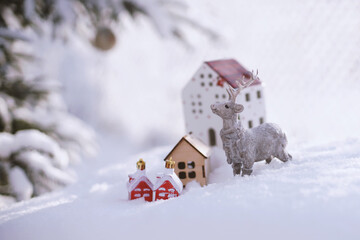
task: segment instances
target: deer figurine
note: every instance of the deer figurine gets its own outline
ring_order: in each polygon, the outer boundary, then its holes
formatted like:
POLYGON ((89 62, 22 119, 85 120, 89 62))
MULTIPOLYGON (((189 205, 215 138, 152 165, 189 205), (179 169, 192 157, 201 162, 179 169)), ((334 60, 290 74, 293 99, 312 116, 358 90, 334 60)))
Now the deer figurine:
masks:
POLYGON ((244 106, 236 103, 236 98, 241 91, 247 87, 259 77, 257 77, 258 71, 255 75, 252 71, 250 80, 245 83, 244 78, 237 82, 238 88, 235 90, 230 87, 227 90, 229 97, 229 101, 222 103, 216 103, 211 105, 211 111, 223 119, 223 127, 220 133, 223 143, 223 147, 226 154, 228 164, 232 164, 233 171, 234 175, 239 175, 242 171, 242 176, 247 175, 251 175, 254 162, 265 160, 268 164, 275 157, 284 162, 292 159, 292 157, 285 149, 287 143, 287 139, 285 134, 278 125, 271 123, 265 123, 251 129, 246 130, 236 116, 244 110, 244 106))

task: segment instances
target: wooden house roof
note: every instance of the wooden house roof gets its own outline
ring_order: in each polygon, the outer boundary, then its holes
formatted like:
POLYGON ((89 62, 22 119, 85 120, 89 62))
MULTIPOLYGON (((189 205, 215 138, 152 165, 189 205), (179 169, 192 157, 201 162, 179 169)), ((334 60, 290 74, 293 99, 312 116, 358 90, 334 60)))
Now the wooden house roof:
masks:
POLYGON ((205 158, 208 158, 210 155, 211 149, 205 144, 200 140, 191 135, 185 135, 185 136, 181 138, 181 139, 174 147, 165 158, 164 160, 168 159, 180 143, 184 141, 194 148, 195 150, 205 158))

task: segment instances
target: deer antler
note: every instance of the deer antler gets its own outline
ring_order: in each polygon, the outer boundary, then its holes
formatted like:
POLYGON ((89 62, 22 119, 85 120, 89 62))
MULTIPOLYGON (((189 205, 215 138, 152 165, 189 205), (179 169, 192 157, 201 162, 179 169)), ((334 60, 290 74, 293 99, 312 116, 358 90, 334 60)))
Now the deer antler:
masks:
POLYGON ((254 81, 258 79, 258 70, 257 70, 255 75, 254 76, 254 71, 251 72, 251 79, 247 82, 244 81, 245 76, 243 76, 243 78, 238 81, 236 81, 236 83, 238 87, 236 90, 233 90, 233 89, 229 87, 227 90, 227 91, 229 95, 229 100, 232 100, 230 101, 235 102, 237 96, 241 91, 242 90, 251 85, 254 81))
POLYGON ((232 87, 228 87, 227 89, 226 87, 227 94, 228 92, 229 100, 228 98, 229 101, 232 100, 233 94, 232 96, 232 91, 234 91, 230 88, 232 87))

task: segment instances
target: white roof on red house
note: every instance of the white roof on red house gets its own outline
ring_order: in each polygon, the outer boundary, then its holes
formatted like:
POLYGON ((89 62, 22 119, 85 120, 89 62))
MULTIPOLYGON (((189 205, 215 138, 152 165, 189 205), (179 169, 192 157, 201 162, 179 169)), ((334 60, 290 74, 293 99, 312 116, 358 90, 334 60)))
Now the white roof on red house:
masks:
MULTIPOLYGON (((159 177, 156 183, 155 184, 153 189, 156 190, 166 181, 169 181, 180 195, 183 189, 183 184, 179 178, 175 173, 173 170, 172 172, 168 171, 171 173, 164 173, 158 174, 158 178, 159 177)), ((164 169, 166 170, 171 170, 169 169, 164 169)))
POLYGON ((146 175, 146 171, 144 170, 138 170, 133 174, 129 174, 129 178, 133 178, 133 180, 132 181, 128 183, 128 192, 129 192, 133 191, 140 182, 143 181, 148 184, 148 185, 153 191, 154 187, 154 186, 152 182, 148 179, 146 175))
MULTIPOLYGON (((252 73, 246 69, 238 62, 234 59, 223 59, 221 60, 208 61, 204 63, 206 64, 216 72, 219 76, 221 80, 225 81, 234 88, 238 88, 237 87, 236 81, 242 80, 244 76, 246 82, 249 78, 250 79, 252 73)), ((250 86, 261 84, 261 81, 257 78, 250 86)))

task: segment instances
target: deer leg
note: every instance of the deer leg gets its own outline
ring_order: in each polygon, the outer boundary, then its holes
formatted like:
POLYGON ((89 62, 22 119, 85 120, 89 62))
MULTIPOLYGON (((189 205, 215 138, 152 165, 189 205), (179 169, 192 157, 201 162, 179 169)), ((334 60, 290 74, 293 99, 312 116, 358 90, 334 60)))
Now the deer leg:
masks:
POLYGON ((271 155, 270 157, 265 160, 266 162, 266 164, 270 164, 273 158, 271 155))
POLYGON ((232 165, 233 171, 234 176, 239 175, 240 175, 241 171, 241 163, 234 163, 233 161, 232 165))
POLYGON ((252 169, 243 168, 242 171, 242 176, 248 175, 249 177, 253 171, 252 169))
POLYGON ((251 175, 253 171, 252 168, 254 163, 252 162, 245 162, 243 167, 242 170, 242 176, 249 175, 251 175))

